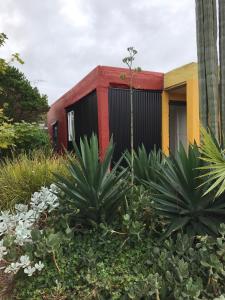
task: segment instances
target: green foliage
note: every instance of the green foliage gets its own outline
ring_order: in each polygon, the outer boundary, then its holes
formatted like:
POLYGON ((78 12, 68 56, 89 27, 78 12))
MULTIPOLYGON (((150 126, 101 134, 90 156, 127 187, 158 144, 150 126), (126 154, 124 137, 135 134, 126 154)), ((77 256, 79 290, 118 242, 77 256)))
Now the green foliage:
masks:
POLYGON ((134 58, 135 60, 135 55, 138 53, 136 49, 133 47, 128 47, 127 50, 129 54, 126 58, 125 56, 122 61, 123 61, 123 63, 127 65, 129 69, 131 69, 133 64, 134 58))
MULTIPOLYGON (((32 87, 30 83, 26 78, 24 74, 16 68, 8 65, 5 69, 3 74, 1 74, 0 81, 0 107, 4 109, 6 116, 13 119, 13 121, 17 122, 23 120, 29 122, 35 122, 40 120, 42 116, 48 109, 47 96, 45 95, 41 95, 36 87, 32 87)), ((15 55, 14 59, 17 57, 15 55)))
POLYGON ((6 149, 10 147, 14 146, 15 134, 14 128, 12 124, 10 124, 10 120, 4 115, 4 113, 3 109, 0 109, 0 149, 6 149))
POLYGON ((12 123, 10 119, 6 117, 2 109, 0 109, 0 149, 3 149, 1 157, 2 156, 10 155, 13 150, 18 154, 22 152, 30 152, 34 150, 40 149, 45 149, 46 151, 50 151, 51 147, 50 139, 48 133, 45 129, 41 128, 39 124, 33 123, 28 123, 23 121, 16 123, 12 123))
POLYGON ((3 46, 4 45, 7 38, 7 37, 4 33, 0 33, 0 46, 3 46))
POLYGON ((204 171, 200 151, 196 145, 190 146, 187 154, 182 146, 175 157, 163 158, 163 168, 161 155, 155 151, 149 157, 143 147, 137 155, 142 179, 143 185, 138 185, 128 190, 126 181, 129 175, 126 169, 119 171, 119 162, 110 172, 110 164, 114 148, 111 141, 104 159, 100 162, 97 137, 93 135, 89 141, 86 137, 81 141, 79 149, 75 144, 76 159, 68 154, 67 174, 56 175, 58 188, 61 188, 60 199, 60 206, 49 221, 43 218, 41 231, 32 229, 33 246, 29 246, 26 253, 43 261, 46 271, 27 279, 20 272, 16 278, 16 286, 14 299, 33 300, 68 299, 104 299, 181 300, 212 299, 222 296, 225 292, 224 282, 225 278, 225 225, 221 224, 225 214, 225 200, 221 197, 215 198, 216 192, 205 193, 209 187, 210 182, 204 184, 204 171), (175 235, 168 237, 173 231, 181 230, 175 235), (141 171, 146 163, 148 172, 141 171), (145 189, 145 185, 151 188, 150 191, 145 189), (156 174, 151 173, 153 167, 156 174), (160 240, 163 234, 165 238, 160 240))
MULTIPOLYGON (((2 74, 6 68, 7 64, 5 60, 2 58, 0 58, 0 74, 2 74)), ((5 43, 7 39, 7 37, 4 33, 0 33, 0 47, 2 47, 5 43)))
MULTIPOLYGON (((157 182, 157 175, 158 177, 156 170, 160 171, 163 165, 163 155, 161 151, 155 149, 148 153, 147 152, 143 144, 142 145, 142 146, 138 148, 137 152, 134 151, 134 175, 136 179, 136 180, 139 184, 142 180, 150 181, 151 180, 155 182, 157 182)), ((131 166, 131 155, 128 151, 125 156, 127 162, 130 168, 131 166)))
POLYGON ((36 149, 41 149, 50 150, 51 146, 50 140, 48 132, 35 123, 19 122, 21 123, 14 123, 13 125, 15 133, 15 138, 14 147, 17 153, 23 151, 27 152, 32 151, 36 149))
MULTIPOLYGON (((14 53, 13 55, 12 53, 10 60, 8 61, 2 58, 0 58, 0 71, 1 77, 5 73, 8 67, 11 62, 15 62, 15 61, 21 64, 24 64, 23 60, 20 57, 18 53, 14 53)), ((8 39, 6 34, 2 33, 0 33, 0 47, 4 46, 4 43, 5 45, 7 39, 8 39)), ((0 87, 0 92, 1 90, 1 85, 0 87)))
POLYGON ((211 185, 206 192, 207 193, 211 192, 211 191, 216 189, 217 191, 216 196, 220 196, 225 190, 225 154, 224 150, 220 147, 218 143, 214 137, 204 129, 202 129, 202 131, 203 141, 201 146, 202 160, 203 160, 208 164, 202 168, 207 172, 203 176, 206 177, 206 182, 203 184, 208 184, 210 183, 211 185))
POLYGON ((17 157, 13 159, 7 159, 1 163, 0 168, 0 210, 3 210, 13 208, 15 203, 28 203, 32 194, 37 191, 43 186, 49 186, 55 181, 55 177, 53 176, 52 172, 57 172, 66 176, 67 172, 64 164, 64 158, 52 155, 48 156, 40 150, 34 152, 30 154, 21 154, 17 157))
POLYGON ((208 234, 213 235, 217 234, 218 225, 221 223, 224 218, 225 212, 225 199, 223 196, 219 198, 215 199, 215 193, 205 193, 209 186, 210 185, 203 185, 202 172, 201 168, 202 164, 198 147, 195 145, 189 145, 188 155, 182 146, 176 157, 172 156, 166 160, 166 166, 157 172, 158 176, 158 183, 151 181, 147 183, 154 191, 153 198, 154 205, 159 214, 163 215, 168 219, 169 223, 165 236, 169 235, 174 231, 182 229, 192 235, 199 234, 208 234))
POLYGON ((56 178, 58 179, 57 185, 64 193, 61 198, 62 206, 67 209, 72 216, 72 218, 78 218, 82 223, 94 225, 103 222, 109 222, 114 219, 124 199, 127 188, 124 184, 124 179, 127 178, 127 170, 125 169, 119 173, 118 171, 119 161, 110 172, 110 168, 114 147, 111 141, 104 158, 100 162, 97 136, 93 135, 88 142, 87 136, 80 143, 80 151, 77 145, 74 145, 76 154, 76 159, 68 155, 68 169, 71 175, 71 179, 68 179, 56 174, 56 178))
POLYGON ((125 215, 123 215, 122 224, 122 231, 128 232, 129 238, 136 235, 136 237, 143 237, 143 233, 147 232, 152 235, 158 237, 164 229, 164 224, 165 222, 163 218, 158 214, 154 208, 152 200, 150 203, 149 198, 151 193, 142 186, 140 185, 134 185, 133 189, 129 190, 126 196, 126 204, 125 215))
POLYGON ((76 234, 72 243, 65 242, 62 248, 62 252, 58 259, 59 273, 52 260, 48 259, 43 263, 47 264, 46 271, 41 273, 40 276, 26 279, 22 278, 18 279, 15 294, 15 299, 31 300, 44 299, 82 299, 86 300, 109 299, 119 300, 140 299, 180 300, 213 299, 225 293, 224 281, 225 277, 225 248, 224 227, 222 227, 220 236, 216 239, 204 237, 193 240, 186 235, 178 235, 176 239, 168 239, 160 243, 153 239, 147 237, 140 243, 124 243, 123 236, 103 237, 101 232, 91 231, 85 234, 76 234))

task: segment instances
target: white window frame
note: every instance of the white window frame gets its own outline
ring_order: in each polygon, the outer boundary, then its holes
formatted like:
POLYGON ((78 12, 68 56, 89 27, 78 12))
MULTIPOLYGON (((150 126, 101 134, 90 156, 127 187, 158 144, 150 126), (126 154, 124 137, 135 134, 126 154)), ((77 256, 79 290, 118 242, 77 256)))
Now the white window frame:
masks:
POLYGON ((74 119, 74 111, 69 111, 67 114, 68 133, 68 141, 72 142, 73 141, 75 140, 75 134, 74 119))

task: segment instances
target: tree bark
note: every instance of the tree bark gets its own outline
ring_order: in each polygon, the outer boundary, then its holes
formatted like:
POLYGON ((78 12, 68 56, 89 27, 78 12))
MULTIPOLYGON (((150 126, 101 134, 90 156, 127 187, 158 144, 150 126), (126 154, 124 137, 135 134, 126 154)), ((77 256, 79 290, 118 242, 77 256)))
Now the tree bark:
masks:
POLYGON ((220 108, 221 128, 221 140, 223 145, 225 146, 225 1, 223 0, 219 0, 219 42, 220 62, 220 108))
POLYGON ((209 127, 217 139, 218 137, 219 112, 218 107, 219 100, 218 85, 219 81, 218 74, 218 65, 217 42, 217 17, 216 0, 196 0, 196 19, 197 37, 198 59, 199 76, 200 108, 200 115, 201 125, 205 127, 209 127))

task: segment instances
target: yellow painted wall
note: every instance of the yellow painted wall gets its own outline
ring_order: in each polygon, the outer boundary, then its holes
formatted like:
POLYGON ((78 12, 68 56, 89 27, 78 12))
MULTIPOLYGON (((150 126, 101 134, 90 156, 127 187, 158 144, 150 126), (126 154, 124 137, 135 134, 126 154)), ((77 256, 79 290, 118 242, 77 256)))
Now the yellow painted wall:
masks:
POLYGON ((191 63, 171 71, 165 74, 164 79, 164 90, 162 96, 162 150, 167 156, 169 152, 169 100, 185 100, 185 95, 180 94, 176 93, 176 89, 185 85, 186 89, 186 96, 187 118, 187 138, 189 143, 193 143, 195 140, 198 144, 200 140, 200 132, 199 109, 199 97, 198 78, 198 74, 197 63, 191 63))
POLYGON ((200 141, 200 129, 199 108, 199 95, 198 80, 196 79, 190 79, 188 80, 187 81, 187 89, 186 87, 187 92, 186 96, 187 106, 187 132, 188 142, 192 144, 195 140, 198 144, 200 141))
POLYGON ((193 78, 198 79, 198 67, 197 63, 193 62, 191 63, 190 63, 175 69, 170 71, 164 75, 164 90, 173 88, 177 86, 182 86, 180 85, 185 84, 188 79, 192 79, 193 78))

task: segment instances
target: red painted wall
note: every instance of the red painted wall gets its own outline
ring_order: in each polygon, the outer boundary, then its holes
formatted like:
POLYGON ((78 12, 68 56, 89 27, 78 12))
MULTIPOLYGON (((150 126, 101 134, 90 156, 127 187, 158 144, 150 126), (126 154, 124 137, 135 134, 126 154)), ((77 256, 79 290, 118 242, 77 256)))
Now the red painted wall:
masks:
MULTIPOLYGON (((110 86, 117 87, 122 87, 126 86, 129 87, 129 74, 128 69, 103 66, 98 66, 93 70, 76 85, 61 97, 54 103, 52 105, 48 113, 48 124, 49 132, 52 138, 52 124, 58 121, 59 127, 59 138, 60 148, 67 147, 67 118, 65 108, 75 103, 94 90, 97 92, 98 116, 99 139, 100 153, 102 158, 109 142, 109 127, 108 104, 108 89, 110 86), (126 80, 119 79, 122 73, 126 75, 126 80)), ((163 73, 144 71, 135 74, 133 81, 133 87, 137 89, 150 90, 163 90, 163 73)))

